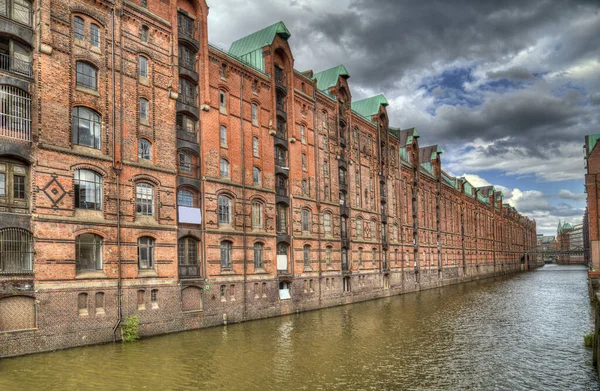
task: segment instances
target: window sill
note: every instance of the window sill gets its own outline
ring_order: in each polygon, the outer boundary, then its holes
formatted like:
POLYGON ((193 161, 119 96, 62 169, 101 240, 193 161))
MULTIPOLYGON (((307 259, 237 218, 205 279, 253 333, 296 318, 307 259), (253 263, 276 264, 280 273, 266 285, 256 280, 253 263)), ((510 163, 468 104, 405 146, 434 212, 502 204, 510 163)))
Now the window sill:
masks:
POLYGON ((153 216, 146 216, 140 215, 142 216, 136 216, 135 221, 137 223, 145 224, 156 225, 158 224, 156 220, 153 216))
POLYGON ((268 272, 262 267, 260 267, 255 269, 254 274, 268 274, 268 272))
POLYGON ((309 266, 304 266, 304 272, 311 272, 314 270, 309 266))
POLYGON ((236 273, 232 270, 228 269, 230 270, 221 270, 221 275, 235 275, 236 273))
POLYGON ((76 208, 75 211, 75 217, 82 218, 93 218, 99 220, 104 220, 103 212, 102 210, 86 209, 80 208, 76 208))
POLYGON ((78 85, 76 87, 76 91, 78 91, 87 94, 97 97, 101 96, 100 95, 97 90, 96 90, 86 87, 78 85))
POLYGON ((219 111, 221 114, 226 115, 227 115, 227 110, 223 108, 220 108, 219 111))
POLYGON ((140 125, 146 126, 149 127, 150 125, 149 120, 147 119, 140 119, 140 125))
POLYGON ((159 274, 154 270, 139 270, 138 273, 138 278, 142 278, 159 277, 159 274))
POLYGON ((148 77, 140 76, 138 78, 139 83, 146 86, 150 86, 150 82, 148 77))
POLYGON ((75 279, 102 279, 107 278, 106 274, 102 271, 79 271, 81 272, 77 272, 75 279))
POLYGON ((91 45, 90 51, 95 53, 98 54, 102 54, 102 52, 100 48, 101 47, 98 47, 91 45))

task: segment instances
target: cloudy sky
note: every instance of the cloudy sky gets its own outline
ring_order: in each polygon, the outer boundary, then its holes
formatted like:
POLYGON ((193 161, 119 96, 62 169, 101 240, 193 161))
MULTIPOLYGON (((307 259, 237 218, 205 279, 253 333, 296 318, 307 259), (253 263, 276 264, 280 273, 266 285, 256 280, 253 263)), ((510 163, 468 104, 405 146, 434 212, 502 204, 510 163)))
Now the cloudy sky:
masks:
POLYGON ((392 125, 404 128, 416 126, 420 133, 422 146, 437 143, 444 149, 442 160, 445 170, 454 175, 465 176, 476 186, 492 184, 504 190, 506 200, 524 214, 536 219, 539 233, 554 234, 559 218, 574 223, 580 222, 585 207, 583 146, 585 134, 600 133, 600 3, 596 0, 588 1, 458 0, 448 1, 358 0, 209 0, 209 42, 226 49, 236 39, 281 20, 293 34, 289 41, 294 55, 296 69, 319 71, 343 63, 351 74, 350 83, 354 100, 383 92, 391 103, 388 109, 392 125))

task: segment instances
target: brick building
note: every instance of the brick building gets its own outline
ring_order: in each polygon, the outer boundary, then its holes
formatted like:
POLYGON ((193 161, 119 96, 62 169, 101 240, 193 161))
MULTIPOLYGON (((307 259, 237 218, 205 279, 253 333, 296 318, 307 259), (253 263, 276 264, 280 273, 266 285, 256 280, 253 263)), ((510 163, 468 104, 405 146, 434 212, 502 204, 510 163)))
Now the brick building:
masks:
POLYGON ((590 268, 596 270, 600 269, 600 221, 598 213, 600 201, 598 191, 600 180, 600 149, 596 148, 600 138, 600 134, 593 134, 585 137, 584 151, 586 162, 585 189, 587 196, 587 207, 584 218, 587 223, 585 228, 586 234, 585 243, 587 246, 586 251, 588 258, 590 268))
POLYGON ((450 177, 442 168, 442 149, 438 146, 420 146, 418 130, 390 126, 383 94, 354 102, 347 69, 342 65, 318 73, 296 71, 288 40, 291 34, 281 22, 235 41, 227 52, 209 45, 207 33, 208 8, 203 0, 171 2, 148 0, 28 2, 24 0, 9 0, 1 11, 0 97, 0 357, 119 339, 119 322, 131 313, 139 316, 142 336, 179 331, 349 303, 515 271, 529 266, 527 253, 536 247, 535 224, 501 201, 503 195, 492 187, 474 188, 466 179, 450 177))

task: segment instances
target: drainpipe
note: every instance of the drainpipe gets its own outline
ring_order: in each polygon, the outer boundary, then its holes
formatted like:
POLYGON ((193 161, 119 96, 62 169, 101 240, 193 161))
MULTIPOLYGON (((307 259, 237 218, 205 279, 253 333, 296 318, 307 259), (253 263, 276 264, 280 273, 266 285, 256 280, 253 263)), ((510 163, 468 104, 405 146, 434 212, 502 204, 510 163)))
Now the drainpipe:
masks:
POLYGON ((243 114, 243 89, 245 76, 242 72, 241 76, 240 89, 240 127, 241 141, 242 173, 242 180, 243 224, 243 249, 244 247, 243 256, 243 301, 244 305, 243 310, 243 320, 246 321, 247 317, 247 251, 246 214, 245 216, 246 208, 246 199, 245 192, 246 188, 245 181, 246 177, 245 162, 244 121, 243 114))
MULTIPOLYGON (((320 191, 320 184, 318 172, 318 168, 320 167, 319 162, 318 134, 316 125, 317 123, 316 119, 318 114, 317 107, 317 102, 316 89, 313 83, 313 97, 314 101, 313 110, 313 129, 315 137, 314 143, 315 147, 314 161, 315 173, 315 179, 316 199, 318 215, 320 219, 321 214, 320 191)), ((318 267, 319 303, 319 307, 321 307, 322 296, 321 295, 322 262, 322 247, 321 228, 321 224, 318 224, 318 240, 319 258, 318 267)))

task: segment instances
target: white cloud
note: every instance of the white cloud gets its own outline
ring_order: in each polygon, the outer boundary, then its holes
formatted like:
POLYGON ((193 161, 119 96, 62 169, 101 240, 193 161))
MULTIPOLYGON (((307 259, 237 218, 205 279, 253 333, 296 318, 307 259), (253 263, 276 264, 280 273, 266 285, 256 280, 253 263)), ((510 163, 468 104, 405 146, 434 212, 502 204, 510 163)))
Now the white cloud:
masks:
POLYGON ((581 200, 586 199, 587 195, 583 193, 579 194, 576 194, 570 191, 565 189, 561 189, 559 193, 559 197, 563 199, 576 200, 581 200))

